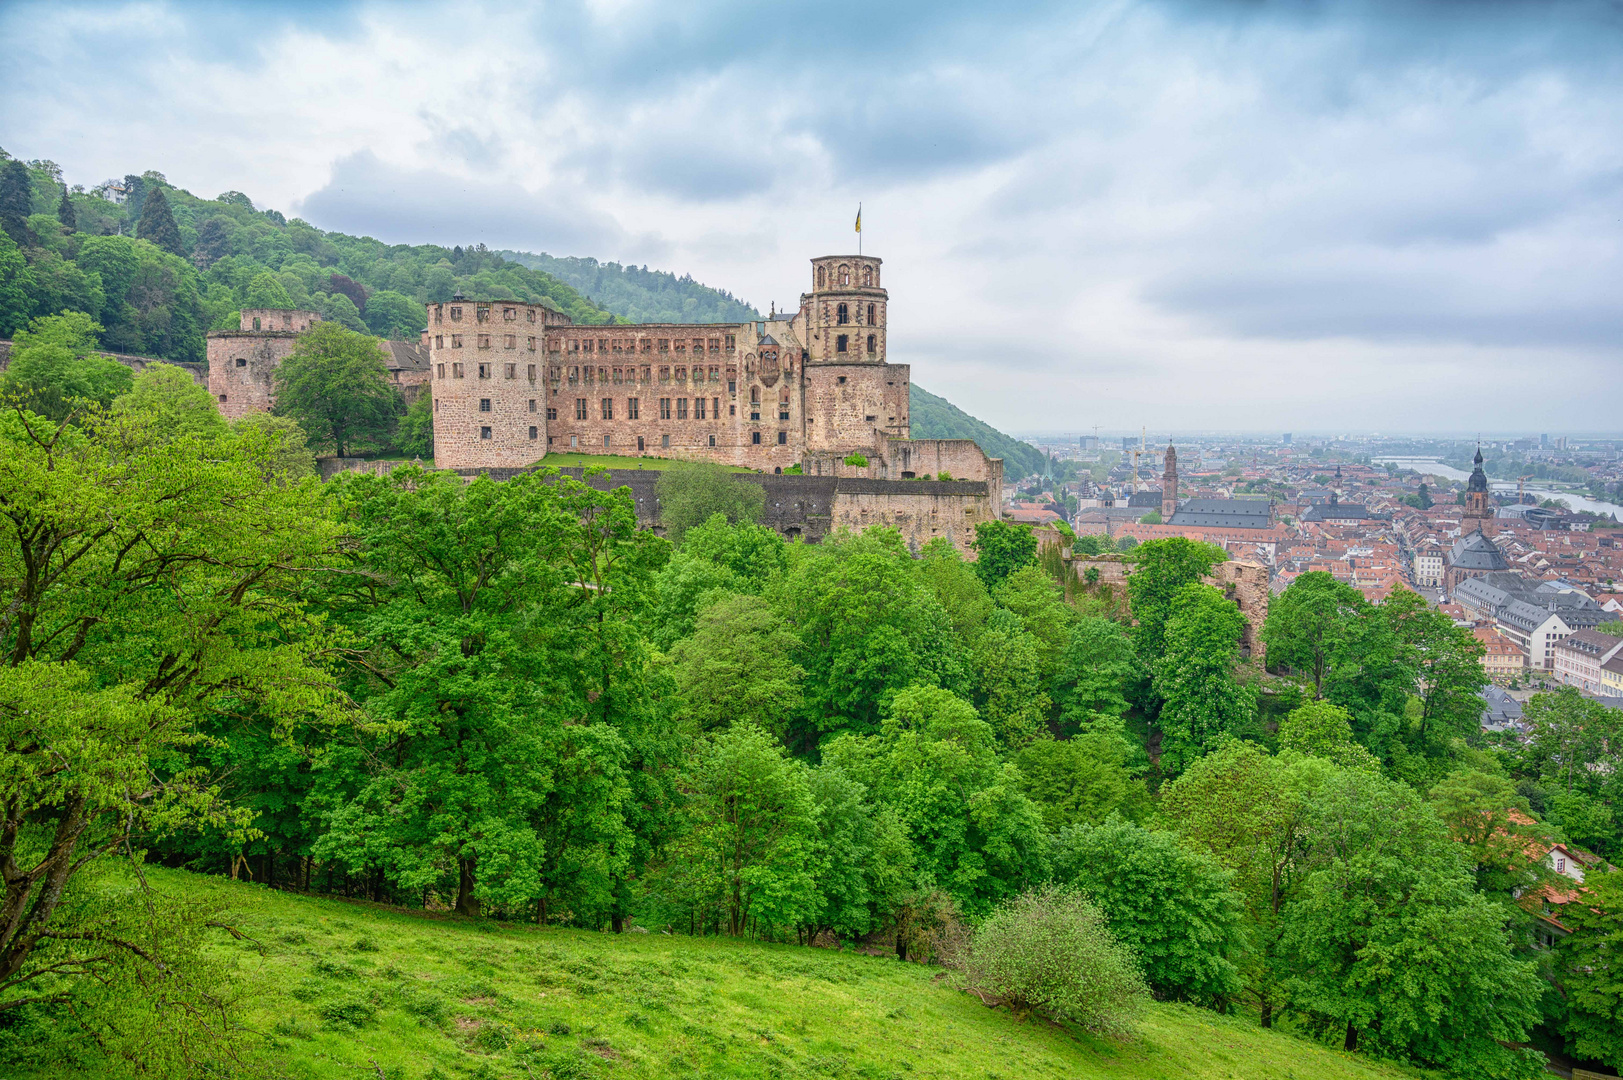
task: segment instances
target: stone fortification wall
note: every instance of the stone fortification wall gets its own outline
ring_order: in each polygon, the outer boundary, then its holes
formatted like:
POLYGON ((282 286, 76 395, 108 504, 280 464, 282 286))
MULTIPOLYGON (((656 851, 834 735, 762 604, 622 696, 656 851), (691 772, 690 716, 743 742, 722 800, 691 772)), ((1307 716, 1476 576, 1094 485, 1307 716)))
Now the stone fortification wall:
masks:
POLYGON ((246 309, 240 312, 239 328, 235 331, 212 331, 207 334, 208 385, 220 411, 227 419, 235 420, 251 412, 269 411, 275 403, 274 380, 276 367, 292 352, 297 337, 322 320, 319 313, 304 310, 246 309))
POLYGON ((997 507, 985 482, 902 481, 837 478, 833 527, 861 531, 876 524, 897 528, 915 554, 933 539, 945 537, 969 560, 975 557, 970 545, 974 540, 976 523, 996 519, 997 507))
POLYGON ((546 327, 564 317, 544 305, 504 301, 452 301, 428 305, 430 382, 433 399, 436 466, 443 468, 512 468, 532 464, 544 455, 547 430, 540 341, 546 327))

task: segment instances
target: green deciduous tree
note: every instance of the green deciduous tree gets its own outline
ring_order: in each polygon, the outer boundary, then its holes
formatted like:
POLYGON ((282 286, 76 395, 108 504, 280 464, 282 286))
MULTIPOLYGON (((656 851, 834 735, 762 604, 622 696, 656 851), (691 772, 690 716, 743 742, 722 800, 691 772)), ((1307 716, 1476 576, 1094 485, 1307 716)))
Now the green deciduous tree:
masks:
POLYGON ((331 444, 339 456, 344 456, 357 441, 379 444, 387 439, 399 409, 399 392, 389 383, 384 358, 374 337, 355 333, 331 322, 321 322, 299 337, 291 353, 276 369, 277 414, 293 417, 317 442, 331 444))
POLYGON ((1464 1075, 1535 1076, 1542 1071, 1542 1054, 1506 1048, 1522 1041, 1539 1018, 1540 985, 1533 962, 1513 959, 1500 906, 1475 893, 1461 852, 1434 811, 1409 788, 1363 771, 1341 770, 1310 797, 1310 822, 1298 895, 1286 910, 1283 950, 1291 967, 1290 1008, 1323 1030, 1341 1033, 1345 1050, 1364 1048, 1464 1075))
MULTIPOLYGON (((156 437, 141 416, 93 417, 70 429, 12 409, 0 421, 0 620, 0 851, 4 896, 0 932, 0 1011, 18 1005, 42 977, 74 980, 144 959, 118 936, 118 913, 76 915, 60 910, 76 872, 126 847, 133 832, 160 834, 207 824, 240 833, 247 822, 222 804, 207 775, 186 761, 208 718, 220 711, 252 711, 272 725, 329 713, 328 682, 316 652, 314 628, 297 595, 336 537, 316 491, 268 484, 251 449, 156 437)), ((162 956, 147 958, 146 981, 162 980, 162 956)))
POLYGON ((1237 733, 1256 714, 1253 691, 1236 680, 1234 669, 1238 659, 1238 642, 1246 621, 1236 605, 1212 586, 1197 583, 1184 586, 1173 598, 1163 631, 1164 652, 1154 665, 1153 687, 1163 701, 1157 723, 1162 734, 1160 768, 1174 776, 1226 736, 1237 733))
POLYGON ((1578 901, 1564 905, 1560 918, 1573 931, 1557 943, 1558 981, 1567 1006, 1562 1028, 1579 1056, 1599 1059, 1615 1069, 1623 1069, 1623 963, 1623 871, 1606 872, 1598 868, 1586 875, 1584 889, 1578 901))
POLYGON ((368 298, 364 320, 369 329, 380 337, 393 340, 416 341, 427 324, 426 310, 423 304, 392 290, 380 290, 368 298))
POLYGON ((1117 940, 1135 950, 1148 985, 1158 996, 1221 1006, 1240 992, 1241 982, 1235 962, 1246 944, 1244 899, 1229 886, 1234 875, 1208 853, 1185 845, 1175 832, 1147 829, 1118 819, 1100 824, 1068 827, 1056 836, 1055 878, 1082 890, 1102 909, 1117 940))
POLYGON ((1076 621, 1058 665, 1053 695, 1061 710, 1061 722, 1074 730, 1098 717, 1120 717, 1128 710, 1128 690, 1148 677, 1148 671, 1138 659, 1126 629, 1113 620, 1096 617, 1081 617, 1076 621))
POLYGON ((416 458, 433 461, 433 399, 429 393, 420 393, 407 409, 405 415, 401 417, 395 432, 394 441, 402 451, 416 458))
POLYGON ((197 385, 189 371, 169 364, 154 364, 137 376, 130 389, 115 400, 113 409, 146 417, 155 431, 165 438, 185 436, 216 437, 225 434, 227 426, 207 388, 197 385))
POLYGON ((1318 757, 1346 767, 1379 770, 1379 763, 1372 754, 1353 738, 1352 716, 1345 709, 1328 702, 1316 700, 1306 703, 1291 711, 1280 724, 1278 733, 1280 752, 1293 751, 1307 756, 1318 757))
POLYGON ((989 591, 1001 584, 1011 573, 1035 563, 1037 544, 1035 535, 1029 526, 998 520, 977 522, 975 539, 970 545, 977 555, 974 569, 989 591))
POLYGON ((1218 563, 1227 560, 1226 552, 1212 545, 1190 541, 1182 536, 1145 542, 1133 550, 1133 571, 1128 580, 1129 606, 1136 624, 1131 634, 1140 657, 1149 664, 1164 653, 1165 624, 1175 610, 1178 593, 1186 586, 1198 582, 1218 563))
POLYGON ((1354 587, 1337 581, 1325 571, 1311 571, 1298 576, 1281 595, 1272 601, 1262 633, 1270 662, 1287 666, 1312 680, 1315 698, 1324 698, 1329 687, 1343 677, 1349 668, 1358 668, 1368 604, 1354 587))
POLYGON ((1422 705, 1410 740, 1413 751, 1439 758, 1447 753, 1453 740, 1461 740, 1480 731, 1481 691, 1488 681, 1482 665, 1484 646, 1466 629, 1455 626, 1451 617, 1429 607, 1423 598, 1408 589, 1396 589, 1380 607, 1380 615, 1391 631, 1396 644, 1394 661, 1422 705))
POLYGON ((32 320, 28 330, 17 333, 11 360, 0 384, 36 413, 61 421, 74 411, 90 407, 104 407, 130 388, 134 378, 129 368, 94 352, 101 327, 87 314, 69 311, 32 320))
POLYGON ((668 538, 680 546, 688 530, 707 521, 715 514, 723 514, 729 523, 756 523, 765 509, 765 488, 718 465, 702 462, 681 462, 662 472, 656 482, 655 489, 660 511, 660 521, 668 538))
POLYGON ((276 276, 268 272, 257 273, 249 283, 241 305, 245 309, 291 309, 295 306, 286 289, 276 276))
POLYGON ((1019 750, 1012 759, 1019 769, 1021 790, 1038 806, 1048 831, 1055 832, 1066 826, 1101 823, 1115 814, 1136 821, 1148 815, 1151 805, 1149 792, 1138 776, 1143 752, 1127 740, 1119 722, 1103 718, 1069 739, 1041 739, 1019 750))
POLYGON ((741 724, 753 725, 782 738, 801 708, 801 686, 805 673, 792 659, 799 641, 781 617, 762 597, 721 593, 717 600, 699 612, 695 634, 678 642, 670 652, 683 714, 701 731, 741 724))

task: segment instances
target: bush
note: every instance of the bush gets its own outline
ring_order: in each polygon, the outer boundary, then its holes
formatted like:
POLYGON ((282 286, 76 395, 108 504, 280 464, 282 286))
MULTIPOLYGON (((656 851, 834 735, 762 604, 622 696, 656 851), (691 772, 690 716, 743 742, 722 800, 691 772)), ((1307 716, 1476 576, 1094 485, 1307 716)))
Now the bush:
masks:
POLYGON ((968 974, 981 990, 999 995, 1019 1017, 1034 1009, 1058 1021, 1074 1023, 1094 1032, 1123 1037, 1133 1034, 1135 1017, 1148 995, 1132 951, 1117 942, 1108 929, 1104 915, 1081 892, 1051 884, 1008 901, 989 915, 974 937, 968 974))
POLYGON ((857 468, 864 468, 868 466, 869 462, 865 455, 858 453, 847 456, 844 460, 845 465, 857 468))

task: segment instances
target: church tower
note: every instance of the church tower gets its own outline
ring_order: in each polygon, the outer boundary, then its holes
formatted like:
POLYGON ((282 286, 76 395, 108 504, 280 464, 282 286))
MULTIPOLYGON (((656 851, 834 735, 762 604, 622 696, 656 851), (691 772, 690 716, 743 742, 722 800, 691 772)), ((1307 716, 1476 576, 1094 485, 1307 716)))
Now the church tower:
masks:
POLYGON ((1170 441, 1165 453, 1162 493, 1161 516, 1164 522, 1170 522, 1178 507, 1177 491, 1178 483, 1177 457, 1175 448, 1170 441))
POLYGON ((1483 463, 1480 443, 1473 459, 1473 470, 1468 479, 1461 525, 1462 534, 1467 534, 1474 528, 1480 532, 1484 522, 1495 516, 1483 463))

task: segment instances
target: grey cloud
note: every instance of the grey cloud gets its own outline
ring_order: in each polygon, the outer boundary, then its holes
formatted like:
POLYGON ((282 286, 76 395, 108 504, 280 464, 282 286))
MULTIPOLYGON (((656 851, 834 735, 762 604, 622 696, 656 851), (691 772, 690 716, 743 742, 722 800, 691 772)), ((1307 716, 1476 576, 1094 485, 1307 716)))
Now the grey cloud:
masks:
POLYGON ((387 165, 366 150, 335 161, 330 183, 303 199, 297 208, 301 216, 321 228, 382 238, 393 243, 435 243, 449 245, 483 242, 492 247, 557 252, 599 252, 616 250, 625 243, 625 234, 617 222, 580 204, 566 191, 531 192, 510 184, 467 180, 439 172, 403 170, 387 165))

